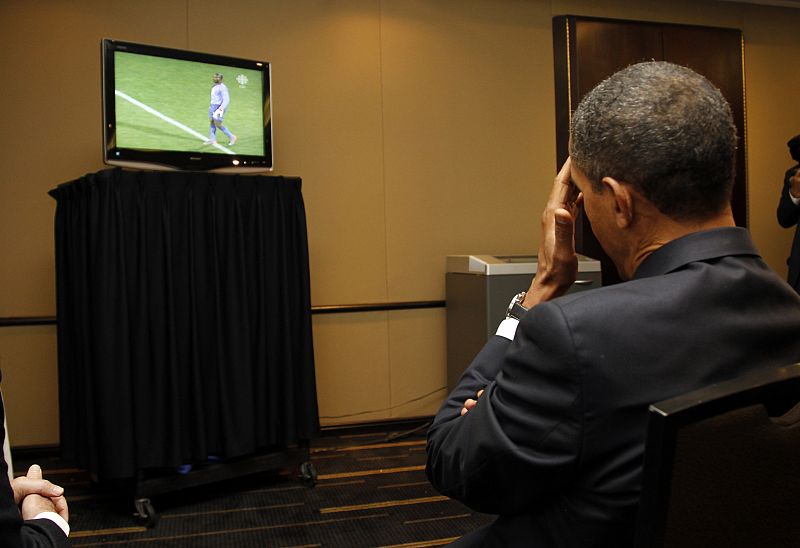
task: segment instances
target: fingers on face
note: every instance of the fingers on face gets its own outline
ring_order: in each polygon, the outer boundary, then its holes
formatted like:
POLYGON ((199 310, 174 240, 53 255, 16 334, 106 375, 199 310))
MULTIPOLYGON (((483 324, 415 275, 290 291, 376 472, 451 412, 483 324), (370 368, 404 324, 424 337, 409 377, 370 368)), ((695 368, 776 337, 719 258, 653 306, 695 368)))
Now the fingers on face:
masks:
POLYGON ((561 179, 566 177, 568 180, 571 167, 571 157, 568 157, 562 166, 557 176, 557 180, 561 179))
POLYGON ((553 201, 562 203, 567 191, 571 185, 570 172, 570 160, 568 159, 563 165, 555 179, 550 198, 553 201))
POLYGON ((568 187, 564 203, 570 209, 574 208, 578 205, 579 201, 582 202, 583 195, 582 194, 574 183, 570 179, 569 187, 568 187))
POLYGON ((549 200, 548 209, 564 208, 574 213, 574 211, 580 195, 580 192, 571 179, 571 160, 569 157, 562 167, 555 179, 549 200))

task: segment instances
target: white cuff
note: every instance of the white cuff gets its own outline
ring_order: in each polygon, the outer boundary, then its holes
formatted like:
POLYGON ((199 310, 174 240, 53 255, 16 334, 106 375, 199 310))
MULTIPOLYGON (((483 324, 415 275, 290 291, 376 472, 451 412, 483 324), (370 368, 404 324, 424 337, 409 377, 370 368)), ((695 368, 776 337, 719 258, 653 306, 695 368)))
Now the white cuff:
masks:
POLYGON ((48 519, 52 521, 58 525, 63 531, 68 538, 70 531, 69 523, 58 514, 54 512, 41 512, 34 517, 34 519, 48 519))
POLYGON ((509 317, 502 321, 497 330, 495 334, 513 341, 517 327, 519 323, 519 320, 509 317))
POLYGON ((800 198, 795 198, 792 194, 790 190, 788 193, 789 197, 794 204, 795 206, 800 205, 800 198))

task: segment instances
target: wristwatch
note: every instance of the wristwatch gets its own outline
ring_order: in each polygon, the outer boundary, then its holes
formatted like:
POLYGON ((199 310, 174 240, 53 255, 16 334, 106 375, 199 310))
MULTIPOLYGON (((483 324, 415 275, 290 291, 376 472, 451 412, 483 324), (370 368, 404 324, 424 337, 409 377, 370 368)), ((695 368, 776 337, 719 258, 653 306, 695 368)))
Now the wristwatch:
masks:
POLYGON ((513 318, 517 320, 521 320, 528 311, 528 309, 521 305, 527 293, 523 291, 515 295, 512 299, 507 309, 506 314, 506 318, 513 318))

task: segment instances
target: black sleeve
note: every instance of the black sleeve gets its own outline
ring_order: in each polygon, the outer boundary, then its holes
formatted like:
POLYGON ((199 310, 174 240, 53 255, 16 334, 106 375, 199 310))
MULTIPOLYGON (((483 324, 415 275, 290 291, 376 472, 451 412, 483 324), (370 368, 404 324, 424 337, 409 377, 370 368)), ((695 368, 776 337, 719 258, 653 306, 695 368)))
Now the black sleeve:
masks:
POLYGON ((795 170, 800 168, 800 164, 786 171, 782 190, 777 210, 777 220, 782 227, 787 228, 796 225, 800 216, 800 206, 794 204, 790 197, 789 192, 791 186, 790 179, 795 170))
POLYGON ((533 308, 520 323, 514 341, 504 346, 493 338, 476 358, 437 415, 428 435, 427 473, 430 481, 441 493, 461 501, 477 511, 494 514, 508 514, 523 511, 552 498, 569 482, 577 462, 580 445, 581 421, 580 381, 570 332, 558 307, 545 302, 533 308), (486 376, 485 391, 474 408, 464 416, 459 415, 464 396, 471 397, 486 376))
POLYGON ((25 548, 44 547, 69 547, 71 545, 67 537, 58 525, 52 521, 47 519, 37 519, 24 521, 21 531, 22 535, 22 542, 21 546, 25 548))

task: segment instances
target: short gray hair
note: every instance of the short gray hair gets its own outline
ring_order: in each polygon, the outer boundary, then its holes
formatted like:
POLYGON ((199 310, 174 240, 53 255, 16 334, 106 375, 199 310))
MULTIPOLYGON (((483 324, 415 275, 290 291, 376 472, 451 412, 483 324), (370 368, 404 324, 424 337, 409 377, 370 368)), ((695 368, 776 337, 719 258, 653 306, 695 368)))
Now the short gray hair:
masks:
POLYGON ((721 212, 730 201, 735 173, 736 130, 729 105, 719 90, 704 77, 689 69, 672 63, 651 61, 633 65, 616 73, 596 86, 580 103, 572 118, 570 153, 574 164, 585 173, 597 190, 603 177, 609 176, 634 186, 664 214, 677 220, 702 219, 721 212))

